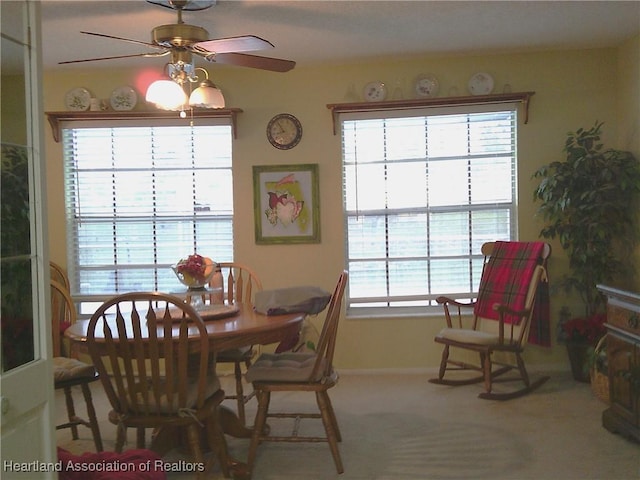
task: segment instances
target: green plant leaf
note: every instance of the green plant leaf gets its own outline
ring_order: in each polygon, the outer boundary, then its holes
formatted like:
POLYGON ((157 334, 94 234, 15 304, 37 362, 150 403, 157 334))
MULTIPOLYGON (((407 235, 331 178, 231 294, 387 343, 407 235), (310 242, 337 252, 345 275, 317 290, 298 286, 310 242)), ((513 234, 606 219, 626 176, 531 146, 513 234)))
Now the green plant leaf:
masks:
POLYGON ((639 231, 638 221, 640 182, 640 165, 631 152, 605 148, 600 138, 603 123, 596 121, 590 129, 580 128, 574 132, 569 132, 564 144, 565 160, 552 162, 537 169, 532 177, 539 181, 534 190, 534 201, 541 202, 536 213, 546 221, 540 232, 540 237, 552 239, 558 238, 569 259, 571 274, 563 278, 563 286, 569 291, 575 290, 584 301, 586 311, 592 313, 602 306, 603 300, 596 288, 597 284, 614 280, 620 283, 629 279, 633 273, 633 264, 627 260, 637 243, 639 231))

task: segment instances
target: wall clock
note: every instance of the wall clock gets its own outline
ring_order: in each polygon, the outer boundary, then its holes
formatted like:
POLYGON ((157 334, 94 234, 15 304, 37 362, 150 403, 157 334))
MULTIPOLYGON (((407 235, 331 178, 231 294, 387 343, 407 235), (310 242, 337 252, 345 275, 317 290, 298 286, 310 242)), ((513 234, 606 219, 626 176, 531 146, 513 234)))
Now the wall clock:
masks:
POLYGON ((268 123, 266 131, 267 137, 270 143, 276 148, 284 150, 290 149, 296 146, 300 141, 302 137, 302 126, 300 121, 293 115, 286 113, 282 113, 274 116, 268 123))

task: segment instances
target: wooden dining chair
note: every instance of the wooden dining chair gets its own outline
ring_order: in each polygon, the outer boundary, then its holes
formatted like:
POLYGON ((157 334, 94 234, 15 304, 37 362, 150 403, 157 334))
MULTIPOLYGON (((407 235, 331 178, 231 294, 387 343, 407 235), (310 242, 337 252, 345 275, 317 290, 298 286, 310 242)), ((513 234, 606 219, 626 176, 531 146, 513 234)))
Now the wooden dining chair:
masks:
MULTIPOLYGON (((220 302, 220 296, 228 305, 237 304, 253 305, 254 293, 263 290, 261 281, 252 269, 240 263, 232 262, 222 262, 217 264, 221 270, 223 281, 223 289, 221 296, 214 292, 210 295, 210 303, 220 302)), ((226 395, 225 399, 236 400, 238 417, 243 425, 246 425, 245 405, 255 394, 254 390, 245 395, 243 383, 244 375, 242 368, 248 369, 255 354, 254 347, 250 345, 245 347, 221 351, 217 353, 217 363, 233 364, 236 389, 235 394, 226 395)))
POLYGON ((253 384, 258 402, 258 406, 248 456, 249 471, 253 471, 258 445, 264 441, 287 442, 328 442, 338 474, 344 471, 338 445, 342 438, 335 413, 327 391, 337 383, 338 375, 333 366, 333 360, 342 301, 349 273, 342 271, 328 306, 327 313, 315 352, 299 352, 265 353, 260 356, 249 369, 246 376, 253 384), (297 412, 281 412, 273 413, 269 411, 272 392, 293 392, 295 391, 310 391, 315 393, 319 413, 297 412), (297 436, 297 420, 291 435, 285 436, 271 435, 266 425, 267 418, 322 418, 326 436, 297 436))
POLYGON ((446 325, 435 337, 435 342, 444 345, 438 377, 428 380, 432 383, 456 386, 484 382, 485 391, 479 394, 479 398, 499 400, 512 399, 528 393, 542 385, 550 377, 542 377, 533 382, 529 378, 522 354, 528 342, 533 318, 536 313, 535 302, 540 296, 541 287, 548 282, 546 264, 551 252, 550 244, 542 242, 488 242, 481 247, 485 260, 479 288, 478 300, 467 304, 447 297, 438 297, 437 302, 443 305, 446 325), (479 354, 479 364, 450 358, 451 348, 479 354), (522 381, 522 388, 504 392, 494 392, 494 382, 522 381), (445 378, 446 373, 465 370, 481 372, 470 376, 445 378), (510 372, 515 375, 504 375, 510 372))
POLYGON ((65 270, 58 264, 54 262, 50 261, 50 279, 56 281, 61 284, 70 292, 70 282, 67 274, 65 270))
MULTIPOLYGON (((218 418, 218 408, 225 396, 215 371, 214 355, 210 349, 207 331, 202 319, 193 307, 177 297, 157 292, 134 292, 116 296, 103 303, 92 316, 88 324, 87 337, 88 350, 99 373, 108 399, 113 409, 109 416, 111 421, 117 424, 115 451, 122 452, 128 426, 137 429, 137 448, 145 448, 145 429, 168 429, 186 433, 188 447, 195 462, 204 465, 203 449, 200 444, 202 428, 206 430, 207 445, 219 460, 225 477, 229 477, 229 465, 225 440, 218 418)), ((151 448, 161 455, 165 453, 157 444, 151 448)))
POLYGON ((62 424, 57 425, 55 429, 71 429, 73 439, 78 440, 78 425, 87 427, 91 430, 97 453, 103 451, 103 446, 89 383, 97 381, 99 377, 94 366, 64 354, 62 338, 65 328, 76 322, 76 309, 68 290, 64 285, 51 279, 51 309, 52 321, 53 355, 54 388, 64 390, 68 421, 62 424), (76 413, 73 395, 73 387, 80 387, 85 401, 87 412, 87 419, 80 417, 76 413))
MULTIPOLYGON (((57 282, 62 285, 67 292, 71 293, 70 281, 65 269, 58 264, 50 260, 50 279, 57 282)), ((77 347, 63 336, 64 330, 70 325, 68 321, 63 321, 60 324, 60 330, 61 334, 60 341, 60 350, 61 356, 76 358, 78 357, 77 347)), ((63 319, 69 314, 64 311, 66 307, 64 302, 57 302, 58 311, 54 312, 59 318, 63 319)))

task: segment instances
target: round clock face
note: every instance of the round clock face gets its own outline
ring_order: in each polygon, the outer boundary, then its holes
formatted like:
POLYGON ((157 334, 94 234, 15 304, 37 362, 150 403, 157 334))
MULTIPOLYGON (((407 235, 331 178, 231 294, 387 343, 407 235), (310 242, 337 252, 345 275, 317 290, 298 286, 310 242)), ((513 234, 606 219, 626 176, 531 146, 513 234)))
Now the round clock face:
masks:
POLYGON ((294 147, 300 142, 302 135, 302 126, 299 120, 294 115, 283 113, 275 116, 270 120, 267 126, 267 137, 270 143, 275 147, 281 149, 289 149, 294 147))

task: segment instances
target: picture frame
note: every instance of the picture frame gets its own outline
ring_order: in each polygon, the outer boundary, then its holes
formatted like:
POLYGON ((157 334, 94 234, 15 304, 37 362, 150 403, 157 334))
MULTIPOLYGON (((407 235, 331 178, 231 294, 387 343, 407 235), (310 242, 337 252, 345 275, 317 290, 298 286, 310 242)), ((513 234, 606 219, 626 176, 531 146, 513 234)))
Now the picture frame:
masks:
POLYGON ((253 166, 255 240, 256 244, 287 244, 320 243, 320 232, 318 164, 301 164, 299 165, 285 165, 253 166))

